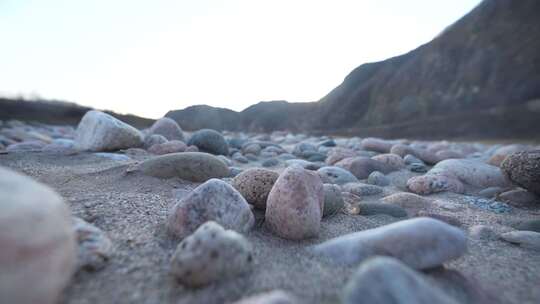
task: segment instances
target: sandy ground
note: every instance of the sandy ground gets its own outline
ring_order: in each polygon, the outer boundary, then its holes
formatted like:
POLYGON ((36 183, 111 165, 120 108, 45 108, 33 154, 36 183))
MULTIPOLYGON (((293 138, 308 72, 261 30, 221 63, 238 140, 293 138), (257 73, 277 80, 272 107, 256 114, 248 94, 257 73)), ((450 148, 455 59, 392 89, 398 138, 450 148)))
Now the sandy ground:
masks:
MULTIPOLYGON (((84 154, 65 156, 30 152, 0 155, 0 165, 12 168, 33 177, 57 190, 71 207, 73 214, 79 216, 106 231, 114 244, 113 256, 105 268, 95 272, 82 271, 76 274, 66 291, 62 303, 228 303, 258 292, 279 288, 290 291, 306 303, 338 303, 340 293, 354 269, 334 265, 309 254, 305 247, 343 234, 376 227, 398 220, 389 216, 379 215, 367 217, 342 213, 323 220, 319 238, 300 242, 283 240, 271 234, 263 225, 261 213, 257 213, 257 225, 247 236, 255 250, 253 271, 245 276, 199 289, 187 289, 178 284, 169 273, 169 261, 178 241, 171 238, 165 233, 164 224, 168 210, 173 204, 173 192, 185 193, 198 185, 177 179, 163 180, 125 171, 130 163, 84 154)), ((425 272, 433 281, 462 303, 540 303, 540 252, 522 248, 499 240, 491 241, 469 240, 468 254, 439 268, 425 272)), ((435 207, 427 212, 443 214, 459 220, 464 230, 475 224, 489 224, 499 231, 509 230, 506 226, 514 221, 540 216, 540 206, 525 210, 514 208, 510 213, 498 214, 477 209, 467 204, 459 194, 444 194, 431 195, 464 207, 457 211, 442 210, 435 207)), ((396 184, 401 185, 411 173, 400 172, 392 174, 396 184)), ((400 189, 386 186, 384 194, 370 197, 371 202, 400 189)))

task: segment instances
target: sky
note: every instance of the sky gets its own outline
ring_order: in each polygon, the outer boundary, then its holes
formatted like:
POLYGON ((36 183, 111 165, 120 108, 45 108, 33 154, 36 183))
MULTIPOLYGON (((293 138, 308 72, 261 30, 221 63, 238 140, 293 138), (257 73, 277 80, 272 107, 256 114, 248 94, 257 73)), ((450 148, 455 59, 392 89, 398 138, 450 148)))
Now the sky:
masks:
POLYGON ((352 69, 363 63, 381 60, 407 52, 432 39, 478 4, 480 0, 460 0, 444 1, 420 0, 204 0, 0 0, 0 96, 22 95, 70 101, 100 109, 106 109, 157 119, 170 110, 184 108, 191 105, 203 104, 240 110, 260 101, 277 100, 305 102, 318 100, 339 84, 352 69))

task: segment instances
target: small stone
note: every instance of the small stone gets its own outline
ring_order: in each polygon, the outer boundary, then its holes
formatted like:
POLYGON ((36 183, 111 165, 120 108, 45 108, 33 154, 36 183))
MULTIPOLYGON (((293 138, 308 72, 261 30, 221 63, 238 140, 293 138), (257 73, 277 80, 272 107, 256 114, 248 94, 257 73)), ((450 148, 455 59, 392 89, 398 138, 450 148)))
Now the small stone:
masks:
POLYGON ((514 153, 530 150, 531 149, 527 146, 520 144, 511 144, 513 145, 509 145, 503 146, 497 149, 488 161, 489 164, 496 166, 501 166, 502 162, 506 159, 506 157, 514 153))
POLYGON ((377 255, 391 256, 416 269, 426 269, 441 265, 445 262, 460 257, 467 251, 467 240, 464 233, 459 229, 440 221, 429 218, 414 218, 394 223, 373 229, 365 230, 341 236, 312 247, 313 252, 324 256, 338 263, 352 265, 359 263, 370 257, 377 255))
POLYGON ((216 157, 207 153, 197 152, 186 152, 182 153, 173 153, 155 157, 142 162, 138 167, 141 172, 147 175, 163 178, 180 177, 178 178, 196 182, 203 182, 211 178, 219 178, 229 176, 229 169, 226 164, 216 157))
POLYGON ((198 147, 200 151, 209 153, 217 155, 229 155, 229 150, 228 145, 225 139, 222 134, 214 130, 210 129, 204 129, 196 131, 192 134, 187 144, 190 145, 194 145, 198 147))
POLYGON ((335 147, 330 150, 325 161, 327 165, 333 165, 338 162, 346 158, 354 157, 358 155, 357 154, 354 150, 340 147, 335 147))
POLYGON ((368 196, 380 194, 384 191, 383 190, 382 188, 378 186, 360 183, 348 183, 342 186, 343 191, 349 192, 358 196, 368 196))
POLYGON ((359 202, 357 205, 359 209, 359 213, 358 214, 367 216, 374 215, 383 214, 398 218, 407 217, 407 211, 398 205, 394 205, 386 203, 372 202, 359 202))
POLYGON ((324 195, 323 184, 319 176, 315 173, 301 168, 297 166, 291 166, 283 171, 272 188, 268 197, 265 218, 265 222, 274 233, 283 238, 295 240, 303 239, 318 236, 322 216, 324 208, 324 195))
POLYGON ((31 141, 26 141, 9 145, 6 149, 7 152, 12 152, 10 153, 17 152, 36 151, 40 151, 44 148, 46 144, 44 142, 36 140, 29 140, 31 141))
POLYGON ((93 110, 86 113, 81 120, 76 130, 75 145, 76 149, 86 151, 112 151, 121 149, 125 149, 133 147, 139 147, 143 145, 143 136, 141 132, 133 127, 107 114, 93 110))
POLYGON ((365 150, 378 152, 383 153, 389 153, 393 145, 393 143, 385 140, 374 138, 366 138, 361 141, 362 148, 365 150))
POLYGON ((505 202, 515 207, 533 207, 540 202, 540 198, 534 194, 526 190, 522 189, 517 189, 513 190, 500 193, 497 197, 497 199, 503 202, 505 202))
POLYGON ((540 232, 540 219, 534 219, 530 220, 525 220, 513 226, 518 230, 540 232))
POLYGON ((278 173, 270 170, 259 168, 252 168, 242 172, 232 180, 232 186, 245 198, 247 202, 259 209, 265 210, 268 196, 279 175, 278 173))
POLYGON ((0 303, 37 303, 52 304, 58 302, 62 291, 67 285, 75 269, 76 263, 76 248, 75 237, 71 224, 71 215, 68 207, 57 193, 50 188, 16 172, 0 167, 0 294, 0 303))
POLYGON ((182 130, 176 121, 168 117, 164 117, 159 119, 153 124, 149 130, 149 134, 162 135, 168 140, 173 140, 184 141, 184 136, 182 130))
POLYGON ((149 152, 157 155, 161 155, 173 153, 183 152, 187 149, 187 145, 183 142, 178 140, 172 140, 167 142, 159 144, 155 144, 151 146, 148 150, 149 152))
POLYGON ((179 238, 183 238, 194 232, 201 225, 207 221, 215 221, 227 229, 232 229, 241 233, 247 232, 254 225, 254 217, 248 204, 239 192, 227 183, 218 179, 211 179, 196 188, 186 196, 177 200, 168 217, 168 228, 171 233, 179 238))
POLYGON ((459 159, 464 158, 464 155, 461 153, 457 151, 449 150, 440 150, 435 153, 436 158, 442 161, 442 160, 451 159, 459 159))
POLYGON ((407 188, 413 192, 419 194, 428 194, 446 191, 457 193, 464 193, 464 185, 456 178, 443 175, 431 174, 426 174, 426 175, 414 177, 410 178, 407 182, 407 188))
POLYGON ((462 227, 463 223, 458 219, 452 216, 443 214, 430 212, 422 210, 421 210, 417 212, 416 216, 421 217, 427 217, 439 220, 453 226, 458 227, 462 227))
POLYGON ((421 211, 419 210, 424 210, 430 208, 432 204, 430 200, 418 195, 410 193, 404 192, 399 192, 401 193, 396 193, 385 197, 380 200, 384 202, 390 204, 397 205, 407 210, 410 216, 415 216, 421 211))
POLYGON ((411 269, 398 260, 390 257, 375 257, 364 262, 353 275, 345 287, 343 294, 343 304, 350 304, 364 303, 377 304, 407 304, 411 303, 420 304, 430 304, 434 303, 447 304, 459 304, 448 296, 441 290, 432 285, 419 273, 411 269))
POLYGON ((78 217, 73 217, 73 229, 75 233, 78 244, 79 250, 77 262, 79 269, 93 270, 91 271, 102 269, 106 264, 112 253, 112 244, 110 240, 102 230, 78 217))
POLYGON ((128 156, 123 154, 116 153, 100 152, 98 153, 93 153, 93 155, 104 158, 109 159, 115 161, 129 161, 132 159, 128 156))
POLYGON ((56 153, 60 154, 69 155, 76 154, 77 152, 75 148, 75 144, 73 140, 69 139, 58 138, 60 139, 55 139, 49 144, 48 144, 42 148, 42 151, 46 153, 56 153))
POLYGON ((504 176, 499 168, 479 161, 467 159, 449 159, 437 163, 427 174, 440 174, 448 176, 453 176, 463 183, 469 185, 480 188, 493 187, 495 186, 500 187, 508 186, 508 183, 504 176))
POLYGON ((213 282, 226 279, 230 279, 248 272, 251 268, 253 263, 253 256, 252 247, 242 235, 232 230, 226 230, 216 222, 209 221, 199 227, 194 233, 183 240, 177 247, 173 255, 171 262, 171 272, 177 278, 180 283, 190 287, 199 287, 207 285, 213 282))
POLYGON ((420 164, 424 165, 424 162, 421 160, 410 154, 406 154, 404 158, 403 157, 405 164, 409 165, 412 164, 420 164))
POLYGON ((261 165, 264 167, 273 167, 279 165, 279 160, 278 160, 275 158, 271 158, 264 161, 263 161, 261 165))
POLYGON ((243 299, 239 301, 232 303, 235 304, 297 304, 300 302, 296 298, 287 292, 280 290, 273 290, 275 291, 265 292, 252 296, 243 299))
POLYGON ((508 178, 510 180, 515 184, 535 194, 540 195, 540 150, 528 151, 515 153, 508 156, 501 165, 502 170, 508 178))
POLYGON ((496 201, 492 199, 485 199, 472 196, 464 196, 463 199, 469 204, 478 208, 482 209, 496 213, 505 213, 511 211, 512 209, 508 204, 501 202, 496 201))
POLYGON ((335 166, 340 167, 347 170, 359 179, 366 179, 372 172, 377 171, 386 174, 394 171, 393 168, 381 162, 372 159, 367 157, 355 157, 353 158, 347 158, 340 161, 335 164, 335 166))
POLYGON ((148 149, 149 148, 156 144, 162 144, 167 142, 168 141, 163 135, 155 134, 148 134, 145 136, 144 143, 144 147, 148 149))
POLYGON ((387 165, 392 168, 393 171, 401 169, 405 167, 405 163, 403 159, 399 156, 395 154, 392 154, 388 153, 386 154, 382 154, 372 157, 372 159, 378 161, 387 165))
POLYGON ((347 183, 351 183, 358 182, 358 180, 353 174, 346 170, 342 168, 333 166, 326 166, 316 170, 324 183, 328 183, 342 185, 347 183))
POLYGON ((383 187, 386 186, 390 185, 390 179, 387 177, 382 173, 378 171, 374 171, 368 176, 367 183, 370 184, 383 187))
POLYGON ((250 161, 239 152, 236 153, 234 153, 232 157, 233 160, 238 162, 241 163, 247 163, 250 161))
POLYGON ((469 237, 473 239, 480 240, 493 240, 497 239, 497 235, 490 227, 483 225, 476 225, 469 228, 469 237))
POLYGON ((428 172, 428 168, 426 165, 418 163, 413 163, 409 165, 409 170, 412 172, 420 173, 424 173, 428 172))
POLYGON ((335 214, 341 210, 342 210, 344 206, 344 202, 342 196, 340 187, 336 185, 332 184, 324 184, 324 202, 323 217, 326 217, 335 214))
POLYGON ((251 144, 247 144, 242 147, 242 151, 244 154, 248 154, 259 155, 262 149, 260 145, 255 143, 249 143, 251 144))
POLYGON ((316 146, 313 145, 308 143, 302 142, 303 143, 298 143, 294 148, 292 152, 292 154, 298 157, 305 158, 306 156, 304 155, 308 152, 317 152, 317 150, 316 146))
POLYGON ((481 197, 490 199, 495 197, 499 194, 504 191, 504 189, 500 187, 489 187, 480 191, 478 194, 481 197))
POLYGON ((193 145, 189 145, 186 149, 185 152, 199 152, 199 150, 197 146, 193 145))
POLYGON ((300 159, 291 159, 284 162, 288 165, 286 166, 298 166, 303 168, 307 170, 317 170, 323 166, 309 161, 308 161, 300 159))
POLYGON ((237 176, 238 175, 243 172, 243 169, 236 167, 230 167, 229 170, 230 172, 229 177, 233 177, 233 178, 237 176))
POLYGON ((501 239, 511 243, 518 244, 522 247, 540 251, 540 233, 532 231, 514 231, 501 234, 501 239))

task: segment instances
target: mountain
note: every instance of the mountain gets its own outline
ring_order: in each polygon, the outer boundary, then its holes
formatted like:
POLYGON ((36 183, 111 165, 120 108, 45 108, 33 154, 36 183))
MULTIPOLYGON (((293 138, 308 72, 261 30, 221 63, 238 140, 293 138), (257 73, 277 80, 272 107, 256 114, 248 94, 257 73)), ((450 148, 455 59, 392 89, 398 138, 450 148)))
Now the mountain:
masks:
MULTIPOLYGON (((433 138, 457 137, 466 138, 540 138, 540 0, 484 0, 481 4, 429 42, 406 54, 378 62, 363 64, 352 71, 341 84, 317 102, 307 103, 268 102, 254 105, 241 112, 227 112, 227 118, 222 119, 216 129, 255 131, 290 130, 366 136, 433 138)), ((207 116, 213 117, 214 109, 208 107, 196 113, 198 118, 196 128, 207 127, 212 121, 207 116)), ((192 129, 193 120, 176 119, 185 129, 192 129)), ((188 110, 172 111, 166 115, 174 118, 181 117, 188 110)))
MULTIPOLYGON (((23 121, 30 121, 50 124, 71 125, 76 126, 87 111, 92 110, 92 108, 81 106, 74 103, 52 100, 32 100, 5 98, 0 98, 0 120, 6 120, 15 119, 23 121)), ((142 129, 150 126, 155 120, 140 117, 128 114, 128 115, 119 114, 111 111, 103 111, 127 123, 142 129)))

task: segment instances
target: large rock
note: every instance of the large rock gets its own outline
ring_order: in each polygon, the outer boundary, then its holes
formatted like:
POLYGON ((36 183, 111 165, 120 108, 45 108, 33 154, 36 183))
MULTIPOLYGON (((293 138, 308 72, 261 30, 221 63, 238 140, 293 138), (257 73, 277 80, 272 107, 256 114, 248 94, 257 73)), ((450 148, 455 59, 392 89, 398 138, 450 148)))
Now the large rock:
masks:
POLYGON ((192 134, 187 144, 190 145, 194 145, 198 147, 200 151, 206 152, 217 155, 229 155, 229 149, 228 144, 222 134, 214 130, 210 129, 203 129, 197 131, 192 134))
POLYGON ((253 263, 252 247, 242 235, 232 230, 226 230, 221 226, 215 222, 209 221, 199 227, 194 233, 183 240, 177 247, 173 255, 171 262, 171 272, 182 284, 192 287, 198 287, 207 285, 213 282, 225 279, 231 279, 248 271, 251 267, 253 263))
POLYGON ((133 127, 109 115, 99 111, 92 110, 86 113, 81 120, 76 130, 75 147, 80 150, 89 151, 110 151, 135 147, 143 146, 143 136, 141 132, 133 127))
POLYGON ((345 287, 343 294, 343 304, 350 304, 364 303, 375 304, 431 304, 435 303, 444 304, 459 304, 442 291, 428 282, 421 274, 409 268, 398 260, 388 257, 376 257, 363 263, 353 275, 345 287))
POLYGON ((342 168, 334 166, 326 166, 316 170, 324 183, 328 183, 342 185, 344 184, 358 182, 358 180, 353 174, 346 170, 342 168))
POLYGON ((414 218, 372 229, 352 233, 329 240, 312 248, 313 252, 325 256, 338 263, 349 265, 353 265, 363 261, 368 258, 377 255, 381 255, 395 257, 411 267, 418 269, 424 269, 438 266, 447 261, 458 258, 466 252, 467 242, 465 234, 459 229, 435 219, 427 218, 414 218))
POLYGON ((291 166, 281 173, 273 187, 268 197, 265 218, 266 222, 271 230, 279 236, 288 239, 296 240, 318 236, 322 216, 324 207, 324 195, 323 184, 317 173, 306 170, 297 166, 291 166))
POLYGON ((207 221, 214 221, 228 229, 232 229, 241 233, 246 232, 254 225, 254 217, 247 202, 240 193, 227 183, 218 179, 211 179, 196 188, 186 196, 179 199, 170 212, 168 219, 168 228, 171 233, 178 237, 183 238, 194 232, 198 227, 207 221))
POLYGON ((159 119, 153 124, 149 130, 149 134, 161 135, 165 137, 166 139, 171 140, 177 140, 184 141, 184 136, 182 130, 176 121, 168 117, 164 117, 159 119))
POLYGON ((505 159, 501 165, 501 167, 506 176, 514 183, 525 189, 538 195, 540 195, 540 150, 520 152, 512 154, 505 159))
POLYGON ((142 172, 147 175, 164 178, 178 177, 187 180, 197 182, 203 182, 212 178, 220 178, 229 176, 229 169, 225 163, 216 157, 210 154, 199 152, 185 152, 183 153, 173 153, 155 157, 147 160, 139 164, 138 169, 142 172))
POLYGON ((335 166, 340 167, 347 170, 359 179, 366 179, 372 172, 377 171, 386 174, 394 170, 393 168, 386 164, 370 158, 366 157, 354 157, 344 159, 336 163, 335 166))
POLYGON ((270 170, 259 168, 252 168, 242 172, 233 179, 232 184, 233 187, 240 192, 247 202, 262 210, 266 209, 266 204, 268 196, 279 175, 278 173, 270 170))
POLYGON ((27 177, 0 167, 0 293, 0 303, 38 303, 51 304, 57 302, 62 291, 69 281, 75 269, 76 263, 76 249, 75 236, 72 229, 70 211, 60 196, 47 186, 38 183, 27 177))

